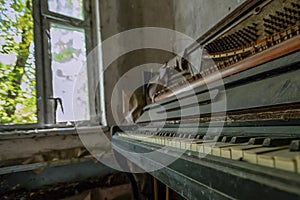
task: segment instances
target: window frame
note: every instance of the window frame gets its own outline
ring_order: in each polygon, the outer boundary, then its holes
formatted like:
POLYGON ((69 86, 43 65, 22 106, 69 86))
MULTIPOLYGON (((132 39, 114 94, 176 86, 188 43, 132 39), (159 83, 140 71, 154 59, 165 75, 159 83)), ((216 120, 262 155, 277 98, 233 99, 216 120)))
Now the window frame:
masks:
POLYGON ((39 128, 47 128, 74 127, 74 122, 69 123, 65 122, 55 122, 54 119, 55 112, 51 103, 51 99, 53 96, 53 89, 51 59, 50 32, 50 27, 51 23, 71 27, 83 29, 85 33, 87 72, 90 118, 90 120, 80 121, 81 124, 89 126, 94 125, 100 125, 105 126, 105 115, 103 97, 99 96, 104 94, 104 91, 100 91, 103 87, 103 80, 100 79, 100 74, 102 70, 101 51, 99 48, 100 54, 97 55, 93 54, 88 56, 89 52, 100 47, 97 45, 101 42, 100 31, 99 7, 98 0, 83 0, 83 7, 84 19, 82 20, 53 12, 48 9, 48 0, 32 0, 32 14, 34 22, 34 34, 36 78, 36 93, 37 123, 19 124, 0 124, 0 131, 19 130, 27 130, 39 128), (91 59, 96 59, 101 66, 93 68, 90 62, 91 56, 95 56, 91 59), (99 114, 95 112, 99 110, 99 114))

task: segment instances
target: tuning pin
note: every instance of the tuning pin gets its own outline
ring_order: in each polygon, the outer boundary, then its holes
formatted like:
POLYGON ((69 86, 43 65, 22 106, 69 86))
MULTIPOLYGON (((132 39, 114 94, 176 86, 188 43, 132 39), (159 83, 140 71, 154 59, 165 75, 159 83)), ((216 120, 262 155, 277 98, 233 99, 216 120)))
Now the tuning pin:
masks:
POLYGON ((279 21, 282 19, 278 17, 273 15, 269 15, 272 20, 279 21))
POLYGON ((242 41, 246 43, 250 43, 252 39, 251 36, 246 33, 242 31, 238 31, 240 32, 236 34, 240 34, 239 35, 243 40, 242 41))
POLYGON ((273 35, 274 32, 271 31, 267 29, 266 28, 265 32, 270 35, 273 35))
POLYGON ((230 40, 231 49, 235 49, 239 47, 239 46, 235 44, 235 43, 230 40))
POLYGON ((230 48, 230 49, 234 49, 235 48, 234 44, 233 44, 231 39, 228 37, 230 36, 226 36, 225 39, 228 44, 230 48))
POLYGON ((284 13, 282 13, 278 11, 274 12, 279 16, 284 16, 284 13))
POLYGON ((266 18, 263 18, 263 21, 266 23, 271 23, 271 20, 266 18))
POLYGON ((300 6, 300 5, 296 3, 292 2, 291 4, 294 8, 298 8, 299 10, 300 6))
POLYGON ((217 52, 218 51, 214 40, 213 42, 209 43, 209 47, 215 52, 217 52))
POLYGON ((226 42, 225 38, 222 38, 221 40, 221 44, 222 44, 225 50, 225 51, 230 49, 228 42, 226 42))
POLYGON ((281 28, 283 28, 283 25, 280 23, 276 23, 278 22, 274 23, 275 26, 281 28))
POLYGON ((236 32, 232 35, 235 36, 233 38, 236 42, 238 45, 238 46, 242 46, 245 45, 245 42, 241 40, 240 35, 238 32, 236 32))
POLYGON ((256 26, 248 26, 249 29, 255 32, 257 31, 256 26))
POLYGON ((284 10, 289 13, 296 13, 296 10, 290 8, 284 7, 284 10))
POLYGON ((223 49, 221 45, 220 44, 220 39, 217 39, 215 42, 216 47, 220 53, 220 51, 223 51, 223 49))
POLYGON ((214 42, 213 45, 217 52, 221 51, 221 49, 217 42, 214 42))
POLYGON ((250 38, 253 40, 257 40, 256 39, 258 36, 256 32, 257 31, 254 31, 248 28, 249 29, 245 29, 246 33, 245 34, 250 38))
POLYGON ((208 49, 207 49, 209 53, 216 52, 216 50, 214 46, 210 44, 208 47, 208 49))
POLYGON ((213 49, 207 46, 205 49, 208 53, 212 53, 213 51, 213 49))
POLYGON ((284 9, 287 13, 289 9, 290 8, 285 7, 284 6, 284 9))
POLYGON ((264 24, 264 26, 270 29, 278 32, 279 30, 279 29, 273 26, 268 24, 264 24))
POLYGON ((236 42, 232 39, 231 35, 228 35, 227 37, 229 42, 232 49, 235 49, 237 47, 236 42))
POLYGON ((227 45, 223 37, 222 39, 221 37, 220 42, 220 46, 221 44, 225 51, 226 49, 227 51, 227 45))
POLYGON ((213 48, 212 47, 211 43, 210 43, 204 47, 208 52, 211 52, 213 48))

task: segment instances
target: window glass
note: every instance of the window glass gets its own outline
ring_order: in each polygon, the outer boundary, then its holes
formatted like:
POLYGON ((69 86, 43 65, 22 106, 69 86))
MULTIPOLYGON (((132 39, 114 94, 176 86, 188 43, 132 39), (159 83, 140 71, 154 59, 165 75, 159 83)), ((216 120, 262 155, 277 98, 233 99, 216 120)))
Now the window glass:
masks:
POLYGON ((10 124, 33 123, 37 123, 36 106, 36 89, 34 49, 33 26, 33 18, 31 14, 31 1, 19 0, 0 0, 0 124, 10 124))
POLYGON ((50 11, 64 15, 75 18, 83 20, 84 19, 83 8, 83 0, 48 0, 48 4, 49 8, 50 11))
POLYGON ((86 61, 86 54, 85 33, 83 29, 68 27, 55 24, 51 24, 50 34, 51 38, 52 71, 53 81, 53 94, 54 98, 60 98, 62 101, 62 107, 58 106, 56 113, 56 122, 62 122, 78 120, 89 120, 88 85, 86 61), (74 116, 73 109, 76 109, 75 113, 81 113, 74 116))

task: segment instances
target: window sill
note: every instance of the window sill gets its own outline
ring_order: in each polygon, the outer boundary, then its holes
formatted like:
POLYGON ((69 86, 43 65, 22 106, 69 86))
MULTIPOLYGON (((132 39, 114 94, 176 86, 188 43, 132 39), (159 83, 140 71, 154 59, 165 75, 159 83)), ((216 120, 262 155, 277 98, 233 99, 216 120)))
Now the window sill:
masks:
POLYGON ((80 127, 68 126, 55 127, 49 128, 50 127, 45 128, 41 128, 23 129, 17 129, 17 128, 9 130, 0 130, 0 140, 16 139, 31 138, 45 137, 52 136, 63 136, 74 135, 78 135, 78 130, 86 132, 86 134, 93 133, 97 133, 100 129, 105 132, 109 131, 109 128, 105 126, 97 125, 92 125, 90 126, 84 126, 80 127))

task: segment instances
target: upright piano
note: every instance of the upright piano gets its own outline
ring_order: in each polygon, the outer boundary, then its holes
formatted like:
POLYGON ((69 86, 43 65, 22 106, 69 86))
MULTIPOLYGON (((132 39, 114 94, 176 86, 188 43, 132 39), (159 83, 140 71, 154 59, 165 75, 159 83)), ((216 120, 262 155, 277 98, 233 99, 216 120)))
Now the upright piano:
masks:
POLYGON ((144 106, 143 111, 134 124, 125 126, 114 126, 111 130, 113 146, 115 150, 117 158, 124 168, 131 168, 125 162, 133 163, 187 199, 300 199, 300 67, 300 2, 296 0, 265 0, 263 1, 248 1, 209 31, 195 43, 186 49, 184 56, 176 58, 177 62, 172 69, 178 72, 179 76, 174 75, 169 78, 167 85, 157 91, 151 102, 144 106), (193 66, 187 61, 193 57, 201 58, 200 66, 193 66), (200 48, 202 53, 198 54, 200 48))

